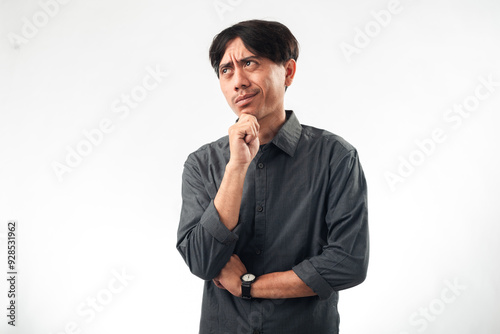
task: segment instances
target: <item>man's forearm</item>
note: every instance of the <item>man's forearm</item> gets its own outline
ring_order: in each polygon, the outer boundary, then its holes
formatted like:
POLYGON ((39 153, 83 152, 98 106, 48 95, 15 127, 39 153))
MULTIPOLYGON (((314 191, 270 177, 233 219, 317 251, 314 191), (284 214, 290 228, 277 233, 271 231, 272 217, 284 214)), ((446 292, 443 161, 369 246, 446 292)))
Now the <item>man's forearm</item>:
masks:
POLYGON ((243 190, 244 182, 248 166, 235 166, 228 162, 220 187, 214 200, 214 205, 219 215, 221 222, 231 231, 235 228, 238 222, 243 190))
POLYGON ((265 298, 269 299, 292 298, 306 297, 316 295, 312 289, 308 286, 291 270, 283 272, 276 272, 263 275, 258 277, 256 281, 252 285, 251 292, 252 298, 265 298))

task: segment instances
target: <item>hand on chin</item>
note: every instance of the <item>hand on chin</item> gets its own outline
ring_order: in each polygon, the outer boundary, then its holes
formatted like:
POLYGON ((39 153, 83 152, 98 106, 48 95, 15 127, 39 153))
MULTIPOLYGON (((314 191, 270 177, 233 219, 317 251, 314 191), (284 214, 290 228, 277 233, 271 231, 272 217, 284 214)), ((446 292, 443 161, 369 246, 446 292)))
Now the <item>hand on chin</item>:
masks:
POLYGON ((257 114, 253 108, 246 107, 248 108, 243 108, 239 110, 238 111, 238 115, 246 114, 251 115, 257 117, 257 114))

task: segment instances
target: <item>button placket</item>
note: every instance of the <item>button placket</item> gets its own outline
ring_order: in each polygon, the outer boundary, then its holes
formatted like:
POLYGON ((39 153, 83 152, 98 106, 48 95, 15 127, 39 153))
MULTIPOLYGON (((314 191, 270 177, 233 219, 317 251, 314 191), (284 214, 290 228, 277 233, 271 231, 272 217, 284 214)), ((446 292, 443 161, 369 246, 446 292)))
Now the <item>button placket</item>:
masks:
POLYGON ((265 160, 266 152, 262 152, 264 153, 259 157, 255 166, 255 235, 255 244, 256 254, 260 255, 264 249, 265 236, 266 226, 266 209, 267 179, 266 167, 265 160))

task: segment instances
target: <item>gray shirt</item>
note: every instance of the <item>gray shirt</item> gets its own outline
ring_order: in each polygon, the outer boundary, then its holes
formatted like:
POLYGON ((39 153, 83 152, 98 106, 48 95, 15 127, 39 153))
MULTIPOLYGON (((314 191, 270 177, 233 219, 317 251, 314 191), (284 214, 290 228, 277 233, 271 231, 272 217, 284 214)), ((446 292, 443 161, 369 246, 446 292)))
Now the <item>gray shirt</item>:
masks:
POLYGON ((238 225, 230 232, 220 220, 213 202, 221 183, 230 154, 228 136, 206 145, 189 155, 184 167, 182 186, 183 201, 178 234, 177 248, 193 274, 205 280, 200 327, 200 334, 267 333, 271 334, 338 333, 339 316, 337 311, 338 291, 360 284, 366 277, 369 248, 366 181, 355 148, 340 137, 324 130, 300 124, 293 111, 287 111, 287 120, 272 141, 261 148, 253 160, 246 175, 238 225), (232 254, 237 254, 249 272, 259 276, 267 273, 293 270, 318 296, 282 299, 262 299, 244 300, 216 287, 212 281, 228 261, 232 254))

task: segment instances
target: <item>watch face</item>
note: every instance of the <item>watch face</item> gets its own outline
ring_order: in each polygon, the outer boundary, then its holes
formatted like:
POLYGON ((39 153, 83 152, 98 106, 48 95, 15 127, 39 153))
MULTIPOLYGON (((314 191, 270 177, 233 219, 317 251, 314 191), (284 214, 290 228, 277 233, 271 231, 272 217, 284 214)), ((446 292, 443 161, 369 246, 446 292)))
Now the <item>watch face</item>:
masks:
POLYGON ((255 275, 249 273, 242 275, 242 280, 248 282, 253 281, 255 279, 255 275))

